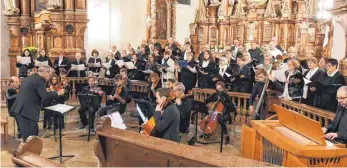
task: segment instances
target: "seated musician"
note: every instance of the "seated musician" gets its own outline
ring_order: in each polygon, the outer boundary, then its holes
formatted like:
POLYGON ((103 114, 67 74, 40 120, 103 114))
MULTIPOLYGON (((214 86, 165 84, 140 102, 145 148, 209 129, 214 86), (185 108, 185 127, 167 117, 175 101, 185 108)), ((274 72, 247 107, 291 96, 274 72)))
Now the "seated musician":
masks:
POLYGON ((97 113, 99 116, 103 116, 109 114, 110 114, 113 112, 117 112, 117 111, 121 114, 123 114, 125 111, 127 102, 126 102, 128 91, 128 89, 124 86, 122 78, 123 77, 119 74, 115 76, 115 85, 116 85, 113 89, 110 95, 109 94, 109 99, 107 103, 107 106, 100 108, 97 112, 97 113))
MULTIPOLYGON (((9 81, 9 87, 6 91, 6 95, 5 93, 6 99, 6 105, 8 110, 9 116, 14 117, 16 119, 14 115, 11 111, 11 109, 16 99, 18 91, 19 91, 20 85, 20 81, 18 77, 14 76, 12 76, 9 81)), ((19 127, 17 127, 18 129, 17 136, 18 138, 22 137, 20 135, 19 127)))
POLYGON ((192 100, 184 94, 185 90, 185 87, 182 82, 178 82, 173 85, 173 91, 176 98, 175 103, 180 113, 180 133, 188 133, 189 131, 189 126, 190 116, 192 105, 192 100))
POLYGON ((347 144, 347 86, 343 86, 338 89, 336 98, 338 102, 338 105, 334 120, 324 128, 322 128, 323 132, 324 134, 325 132, 325 138, 332 140, 335 140, 342 143, 347 144))
POLYGON ((151 81, 150 86, 148 92, 150 100, 150 101, 154 101, 155 103, 156 97, 155 99, 156 91, 157 89, 162 88, 162 83, 161 83, 159 75, 156 73, 152 73, 150 76, 150 83, 151 81))
POLYGON ((173 89, 173 86, 175 82, 176 84, 176 80, 172 78, 171 78, 167 80, 167 88, 171 90, 173 89))
POLYGON ((53 67, 57 76, 60 76, 61 69, 63 69, 67 72, 70 68, 70 64, 68 59, 62 54, 64 54, 63 52, 59 52, 59 53, 58 57, 54 60, 53 65, 53 67))
MULTIPOLYGON (((102 90, 95 85, 95 77, 88 77, 88 86, 84 87, 81 92, 81 94, 90 94, 99 95, 100 99, 102 98, 103 92, 102 90)), ((78 129, 83 129, 88 125, 88 121, 86 117, 86 115, 88 112, 88 107, 81 106, 79 110, 78 110, 80 118, 82 124, 80 128, 78 129)), ((91 123, 89 123, 91 127, 92 132, 94 132, 94 117, 98 107, 90 107, 91 114, 92 115, 88 117, 91 117, 91 123)))
MULTIPOLYGON (((206 105, 207 104, 211 102, 216 102, 219 98, 223 104, 225 108, 223 110, 223 115, 219 117, 219 122, 224 133, 225 137, 225 144, 229 144, 230 142, 230 140, 228 132, 226 125, 226 121, 229 121, 231 117, 230 113, 232 112, 235 113, 236 111, 236 109, 232 102, 230 97, 226 91, 225 88, 225 84, 222 82, 220 81, 216 83, 216 90, 217 92, 209 96, 205 101, 206 105)), ((203 135, 201 136, 205 136, 207 135, 203 135)))
POLYGON ((154 128, 156 132, 156 136, 160 138, 169 140, 171 141, 180 142, 180 133, 179 129, 180 119, 180 114, 178 109, 176 105, 172 104, 170 98, 169 100, 170 94, 170 90, 167 88, 161 88, 156 91, 157 103, 154 114, 153 114, 156 124, 155 128, 154 128))
POLYGON ((99 52, 95 49, 93 49, 90 58, 88 60, 88 67, 89 71, 94 73, 95 76, 98 76, 100 71, 101 63, 102 62, 100 57, 99 56, 99 52))
POLYGON ((123 82, 124 80, 124 84, 130 92, 132 89, 132 82, 128 77, 127 70, 124 68, 123 67, 120 71, 120 74, 122 77, 123 82))

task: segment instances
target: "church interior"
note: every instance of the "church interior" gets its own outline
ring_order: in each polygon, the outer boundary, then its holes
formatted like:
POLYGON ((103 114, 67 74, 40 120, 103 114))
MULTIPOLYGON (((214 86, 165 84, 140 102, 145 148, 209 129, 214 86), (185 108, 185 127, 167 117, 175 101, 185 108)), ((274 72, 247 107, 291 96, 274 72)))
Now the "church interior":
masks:
POLYGON ((0 80, 1 96, 1 167, 208 167, 347 167, 347 0, 1 0, 1 73, 0 80))

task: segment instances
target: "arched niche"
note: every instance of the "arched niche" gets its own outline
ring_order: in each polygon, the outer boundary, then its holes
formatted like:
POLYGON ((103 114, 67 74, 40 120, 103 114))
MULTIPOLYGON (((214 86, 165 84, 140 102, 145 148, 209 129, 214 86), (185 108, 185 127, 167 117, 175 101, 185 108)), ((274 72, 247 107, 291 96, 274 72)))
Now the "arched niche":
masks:
POLYGON ((336 20, 335 22, 333 36, 333 41, 331 57, 336 59, 339 60, 343 59, 345 57, 346 49, 346 32, 344 26, 342 22, 336 20))

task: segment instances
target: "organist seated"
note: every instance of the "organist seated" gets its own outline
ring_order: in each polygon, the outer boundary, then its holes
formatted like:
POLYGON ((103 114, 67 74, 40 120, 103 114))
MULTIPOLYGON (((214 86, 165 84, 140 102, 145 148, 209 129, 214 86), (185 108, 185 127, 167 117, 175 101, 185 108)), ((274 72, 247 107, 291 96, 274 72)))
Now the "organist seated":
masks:
POLYGON ((100 108, 97 112, 97 113, 99 116, 103 116, 117 111, 121 114, 123 114, 125 111, 126 106, 127 102, 126 102, 128 91, 127 87, 125 87, 124 83, 120 74, 119 74, 115 76, 115 85, 116 85, 109 96, 109 100, 107 102, 107 106, 100 108))
MULTIPOLYGON (((102 98, 103 92, 100 87, 96 87, 95 82, 95 77, 91 77, 88 77, 88 86, 84 87, 81 92, 80 94, 88 94, 99 95, 100 99, 102 98)), ((79 110, 78 110, 80 118, 82 124, 80 128, 80 129, 84 129, 87 126, 88 122, 86 115, 88 112, 88 107, 81 106, 79 110)), ((91 123, 89 123, 91 126, 91 130, 94 130, 94 115, 97 110, 97 107, 90 107, 90 110, 92 115, 88 117, 91 117, 91 123)))
POLYGON ((334 120, 328 125, 324 128, 322 128, 322 129, 325 134, 325 138, 329 139, 330 140, 335 140, 341 143, 347 144, 347 86, 343 86, 338 89, 336 98, 339 104, 337 108, 336 114, 334 120))

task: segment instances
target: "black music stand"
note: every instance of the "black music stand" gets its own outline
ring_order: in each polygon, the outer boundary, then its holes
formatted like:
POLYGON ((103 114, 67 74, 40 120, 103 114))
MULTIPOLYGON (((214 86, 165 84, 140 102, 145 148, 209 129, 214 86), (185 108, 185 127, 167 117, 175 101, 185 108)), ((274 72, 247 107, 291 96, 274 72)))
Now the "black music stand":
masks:
MULTIPOLYGON (((145 100, 135 99, 134 100, 136 105, 138 105, 143 113, 145 117, 149 118, 148 119, 152 117, 155 109, 153 107, 151 103, 151 102, 145 100)), ((141 126, 144 122, 144 120, 143 122, 140 116, 138 117, 139 121, 139 126, 141 126)), ((141 127, 139 127, 139 132, 141 131, 141 127)))
POLYGON ((88 116, 89 114, 88 121, 88 135, 83 135, 80 137, 87 136, 88 136, 88 143, 90 140, 90 134, 91 124, 95 124, 93 123, 91 123, 91 119, 92 115, 90 109, 91 107, 95 107, 95 108, 99 107, 100 103, 100 99, 98 95, 86 94, 78 94, 78 98, 80 102, 81 106, 86 107, 88 107, 88 116))
POLYGON ((58 125, 59 129, 59 150, 60 148, 59 155, 57 156, 51 157, 48 159, 54 159, 58 158, 60 159, 60 163, 62 163, 62 159, 63 157, 67 157, 70 158, 76 156, 74 155, 63 155, 62 152, 62 127, 61 123, 64 122, 63 120, 64 115, 76 108, 75 107, 63 104, 59 104, 49 107, 44 108, 52 112, 57 118, 58 125), (64 106, 68 108, 61 108, 59 107, 64 106))
MULTIPOLYGON (((206 145, 206 144, 219 143, 219 141, 211 142, 202 142, 197 139, 198 129, 198 113, 199 113, 207 115, 209 114, 208 111, 208 107, 207 109, 206 103, 199 101, 193 100, 192 102, 193 106, 192 107, 192 111, 195 111, 191 114, 196 116, 194 117, 195 123, 195 131, 194 135, 188 142, 189 145, 193 145, 197 142, 198 143, 206 145)), ((223 137, 223 130, 222 132, 222 138, 220 142, 221 142, 221 147, 222 149, 223 137)))

